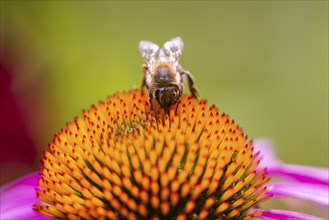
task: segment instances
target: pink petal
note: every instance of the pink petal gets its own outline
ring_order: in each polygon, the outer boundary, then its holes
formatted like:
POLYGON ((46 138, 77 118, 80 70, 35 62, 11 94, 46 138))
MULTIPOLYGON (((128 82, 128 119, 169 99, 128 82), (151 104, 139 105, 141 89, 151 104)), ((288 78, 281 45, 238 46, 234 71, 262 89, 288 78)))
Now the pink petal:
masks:
POLYGON ((266 167, 268 171, 271 176, 285 177, 292 178, 298 181, 306 183, 323 184, 329 186, 329 169, 327 168, 306 166, 298 165, 286 164, 277 159, 274 150, 273 145, 271 141, 267 139, 256 139, 253 145, 256 152, 260 151, 262 159, 259 166, 259 169, 266 167))
POLYGON ((268 168, 276 166, 282 164, 282 162, 278 159, 274 150, 274 148, 273 144, 269 139, 263 138, 261 139, 255 139, 253 142, 253 146, 256 152, 260 151, 261 159, 262 159, 259 165, 260 169, 267 167, 268 168))
POLYGON ((305 220, 321 220, 321 218, 314 216, 302 213, 290 211, 281 210, 277 210, 271 209, 273 210, 267 210, 253 209, 254 211, 259 212, 263 212, 263 214, 262 215, 258 217, 258 219, 263 220, 305 220))
POLYGON ((317 184, 323 184, 329 186, 329 172, 328 168, 315 167, 298 165, 284 164, 282 164, 282 165, 270 168, 269 167, 269 172, 270 172, 272 176, 277 176, 293 178, 294 179, 301 182, 305 182, 317 184))
POLYGON ((327 185, 321 184, 312 184, 308 183, 294 182, 285 181, 283 182, 275 182, 270 185, 270 189, 268 193, 272 194, 275 196, 285 196, 303 199, 315 202, 325 206, 329 207, 329 189, 327 185))
POLYGON ((34 202, 38 201, 36 194, 35 187, 37 186, 39 173, 33 173, 25 176, 19 179, 0 188, 1 195, 0 198, 1 205, 0 208, 0 215, 1 213, 0 219, 5 219, 7 220, 18 219, 16 220, 27 219, 48 220, 53 218, 46 217, 39 214, 33 211, 32 206, 34 202))

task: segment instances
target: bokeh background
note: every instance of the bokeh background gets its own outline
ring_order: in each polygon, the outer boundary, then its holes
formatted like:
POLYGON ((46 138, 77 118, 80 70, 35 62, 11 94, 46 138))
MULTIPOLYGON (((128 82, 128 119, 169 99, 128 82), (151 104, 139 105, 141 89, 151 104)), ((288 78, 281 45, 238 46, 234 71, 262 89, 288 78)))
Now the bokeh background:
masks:
POLYGON ((150 40, 161 45, 170 38, 180 35, 185 41, 185 51, 181 62, 184 68, 192 72, 203 97, 231 116, 251 138, 267 137, 273 140, 279 157, 285 162, 328 167, 328 1, 182 1, 178 2, 122 1, 1 1, 1 80, 7 89, 6 93, 2 92, 1 141, 1 185, 40 166, 41 152, 52 139, 53 134, 57 132, 82 111, 117 91, 128 90, 141 83, 141 67, 142 61, 137 50, 139 40, 150 40), (4 100, 4 93, 9 96, 13 106, 13 111, 4 100))

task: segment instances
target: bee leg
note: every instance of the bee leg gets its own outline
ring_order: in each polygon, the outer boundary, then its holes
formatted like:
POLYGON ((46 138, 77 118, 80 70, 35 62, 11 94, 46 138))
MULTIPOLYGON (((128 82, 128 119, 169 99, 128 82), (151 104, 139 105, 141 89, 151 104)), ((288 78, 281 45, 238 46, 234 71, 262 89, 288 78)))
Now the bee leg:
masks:
POLYGON ((165 114, 168 114, 169 116, 170 110, 170 105, 167 104, 163 106, 165 114))
POLYGON ((142 83, 140 87, 140 91, 142 92, 144 87, 146 86, 145 81, 145 76, 143 76, 142 83))
POLYGON ((146 86, 145 77, 146 74, 148 70, 148 68, 146 64, 143 64, 142 67, 143 75, 142 84, 140 88, 141 92, 142 92, 144 87, 146 86))
POLYGON ((189 88, 192 95, 193 96, 196 98, 199 98, 200 96, 200 94, 195 84, 195 80, 192 74, 188 71, 183 70, 181 73, 182 75, 186 75, 187 76, 189 88))
POLYGON ((153 96, 153 91, 151 88, 149 91, 149 95, 148 99, 149 97, 150 109, 153 110, 153 106, 152 102, 153 96))
POLYGON ((178 100, 176 105, 175 114, 177 113, 178 107, 180 103, 180 100, 178 100))

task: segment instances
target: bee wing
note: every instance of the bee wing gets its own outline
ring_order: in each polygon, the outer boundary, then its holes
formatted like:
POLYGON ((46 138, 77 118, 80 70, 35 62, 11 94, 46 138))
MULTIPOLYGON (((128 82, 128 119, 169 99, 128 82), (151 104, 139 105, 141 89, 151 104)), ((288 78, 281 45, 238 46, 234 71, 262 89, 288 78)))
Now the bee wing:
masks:
POLYGON ((159 50, 159 46, 152 42, 148 41, 140 41, 139 46, 139 52, 142 58, 148 63, 156 56, 159 50))
POLYGON ((176 60, 177 60, 182 56, 184 47, 184 44, 183 40, 179 37, 175 37, 177 38, 174 38, 165 43, 163 47, 164 48, 167 55, 174 58, 176 60))

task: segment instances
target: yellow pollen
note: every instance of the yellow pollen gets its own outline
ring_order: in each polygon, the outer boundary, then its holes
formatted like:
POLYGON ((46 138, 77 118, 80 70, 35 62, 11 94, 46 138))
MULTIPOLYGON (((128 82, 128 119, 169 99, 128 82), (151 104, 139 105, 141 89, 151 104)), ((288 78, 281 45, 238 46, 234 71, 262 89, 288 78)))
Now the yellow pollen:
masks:
POLYGON ((209 107, 207 101, 199 101, 191 97, 183 95, 177 105, 170 106, 169 115, 157 106, 151 110, 147 95, 136 90, 117 94, 83 112, 83 117, 78 117, 58 133, 49 145, 49 151, 45 151, 37 192, 40 201, 34 204, 34 210, 41 214, 57 219, 203 219, 250 219, 263 214, 250 211, 251 207, 267 200, 271 196, 264 196, 267 190, 266 184, 269 180, 265 169, 258 170, 259 153, 254 152, 252 143, 227 115, 222 113, 214 106, 209 107))

